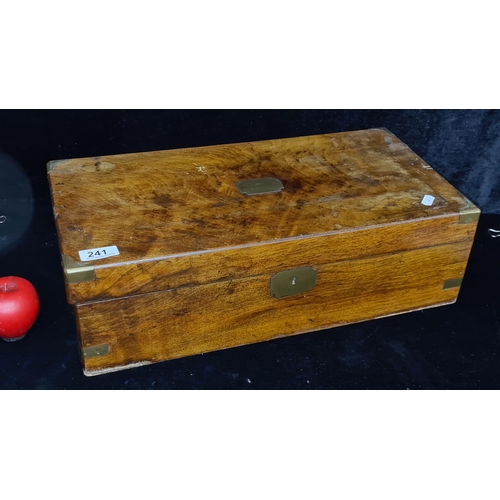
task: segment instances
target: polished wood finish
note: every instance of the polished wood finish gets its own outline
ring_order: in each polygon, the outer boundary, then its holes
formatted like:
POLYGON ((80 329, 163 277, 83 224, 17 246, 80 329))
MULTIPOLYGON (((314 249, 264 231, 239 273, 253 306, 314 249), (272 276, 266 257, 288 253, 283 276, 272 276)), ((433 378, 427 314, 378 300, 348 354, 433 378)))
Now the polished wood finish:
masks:
POLYGON ((93 272, 91 280, 67 284, 68 301, 74 305, 82 349, 92 348, 101 355, 82 359, 88 375, 241 345, 454 302, 460 286, 444 287, 444 283, 455 285, 464 274, 477 223, 464 223, 460 214, 472 204, 389 131, 371 130, 238 144, 67 160, 52 163, 49 175, 61 252, 67 262, 79 262, 79 250, 117 245, 120 255, 91 262, 93 272), (277 272, 310 265, 318 270, 317 284, 309 292, 277 299, 270 294, 270 280, 277 272), (249 196, 238 191, 238 181, 265 177, 278 178, 284 186, 280 192, 249 196), (435 197, 431 207, 420 203, 426 194, 435 197))
POLYGON ((206 266, 202 272, 169 282, 163 276, 182 272, 194 262, 216 266, 215 274, 221 271, 218 262, 224 255, 192 258, 203 254, 246 248, 245 259, 251 258, 255 275, 266 270, 254 267, 259 262, 267 263, 266 251, 273 252, 280 247, 262 244, 333 234, 381 225, 394 224, 447 215, 457 215, 468 203, 459 193, 395 136, 384 130, 372 130, 238 144, 68 160, 57 163, 49 173, 55 215, 62 253, 79 262, 78 251, 112 245, 118 245, 120 256, 94 261, 96 282, 68 285, 68 296, 71 303, 145 292, 183 284, 208 282, 215 278, 206 266), (238 180, 272 177, 279 178, 285 187, 282 192, 255 196, 244 195, 236 187, 238 180), (436 198, 429 208, 420 203, 426 193, 436 198))
POLYGON ((95 270, 96 280, 67 286, 70 302, 74 304, 85 302, 88 297, 96 297, 107 299, 220 281, 224 281, 266 273, 275 273, 288 269, 306 266, 312 263, 317 265, 437 245, 446 242, 472 241, 475 231, 475 224, 458 224, 458 215, 419 220, 406 223, 381 226, 375 230, 368 228, 357 231, 340 231, 325 235, 305 238, 295 238, 285 241, 190 255, 174 258, 142 262, 132 266, 99 267, 95 270))
POLYGON ((82 347, 107 344, 111 347, 108 356, 84 359, 85 372, 90 375, 135 365, 156 362, 325 328, 454 302, 460 288, 443 289, 443 282, 448 279, 463 276, 470 248, 470 241, 463 242, 318 266, 318 282, 310 292, 279 299, 272 297, 269 291, 271 273, 262 275, 106 301, 102 301, 75 306, 82 347))

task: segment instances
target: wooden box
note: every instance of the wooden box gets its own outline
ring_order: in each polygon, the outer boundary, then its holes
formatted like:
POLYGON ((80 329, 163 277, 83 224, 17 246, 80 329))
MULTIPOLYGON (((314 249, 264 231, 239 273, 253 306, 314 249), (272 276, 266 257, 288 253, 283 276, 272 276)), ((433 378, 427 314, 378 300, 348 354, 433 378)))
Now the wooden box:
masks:
POLYGON ((93 375, 167 360, 455 302, 466 267, 480 211, 394 135, 382 128, 360 131, 235 144, 54 161, 48 163, 48 173, 69 301, 74 307, 85 375, 93 375))

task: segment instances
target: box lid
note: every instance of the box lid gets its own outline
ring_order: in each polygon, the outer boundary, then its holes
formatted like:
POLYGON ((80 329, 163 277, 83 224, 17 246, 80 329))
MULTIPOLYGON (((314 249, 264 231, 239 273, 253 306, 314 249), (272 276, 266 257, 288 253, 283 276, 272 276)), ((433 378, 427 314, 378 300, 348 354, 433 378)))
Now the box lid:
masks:
POLYGON ((383 129, 369 130, 234 144, 54 161, 48 163, 48 173, 69 299, 73 303, 151 292, 172 287, 193 285, 227 278, 223 271, 225 265, 241 257, 241 266, 252 265, 244 271, 255 276, 265 268, 267 247, 271 244, 302 240, 329 234, 454 214, 458 218, 460 212, 479 212, 473 205, 394 135, 383 129), (198 257, 216 254, 218 260, 202 259, 198 257))

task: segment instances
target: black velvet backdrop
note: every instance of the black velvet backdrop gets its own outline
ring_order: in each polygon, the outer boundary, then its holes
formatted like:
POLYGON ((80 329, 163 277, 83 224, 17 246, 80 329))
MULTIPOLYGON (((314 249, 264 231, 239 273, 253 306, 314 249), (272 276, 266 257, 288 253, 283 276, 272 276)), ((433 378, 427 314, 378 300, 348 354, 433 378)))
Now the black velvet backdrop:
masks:
MULTIPOLYGON (((500 142, 500 112, 488 110, 384 110, 146 111, 138 110, 82 111, 26 111, 0 110, 0 151, 14 159, 26 171, 33 193, 33 217, 27 233, 16 245, 11 245, 13 236, 0 226, 0 276, 17 275, 29 279, 38 290, 42 302, 39 318, 24 340, 14 343, 0 342, 0 388, 89 388, 165 388, 304 389, 359 388, 498 388, 498 378, 496 366, 500 334, 497 286, 500 238, 492 239, 487 229, 500 226, 500 142), (73 315, 66 302, 46 174, 46 164, 49 160, 258 140, 371 128, 386 127, 406 143, 483 211, 478 237, 457 304, 310 334, 227 350, 86 379, 81 370, 73 315)), ((4 183, 0 188, 0 207, 7 212, 15 201, 4 183)))

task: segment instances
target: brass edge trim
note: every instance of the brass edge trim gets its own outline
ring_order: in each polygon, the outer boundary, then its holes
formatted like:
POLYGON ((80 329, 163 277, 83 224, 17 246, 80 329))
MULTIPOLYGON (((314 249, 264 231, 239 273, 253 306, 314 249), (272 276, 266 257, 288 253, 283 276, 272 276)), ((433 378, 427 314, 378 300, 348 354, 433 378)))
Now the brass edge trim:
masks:
POLYGON ((95 266, 87 264, 82 264, 75 261, 65 254, 62 254, 62 264, 66 283, 71 284, 92 281, 96 279, 95 270, 95 266))
POLYGON ((53 160, 48 162, 46 166, 47 167, 47 171, 48 173, 52 171, 58 164, 68 161, 67 159, 62 159, 60 160, 53 160))
POLYGON ((462 282, 463 282, 463 278, 455 278, 451 279, 444 281, 443 288, 444 289, 448 289, 461 286, 462 282))
POLYGON ((481 212, 479 208, 473 204, 470 200, 466 199, 467 201, 467 206, 459 212, 459 224, 469 223, 476 222, 479 220, 481 212))
POLYGON ((110 347, 109 344, 102 344, 100 345, 92 346, 84 348, 81 349, 83 359, 104 356, 108 355, 110 351, 110 347))

